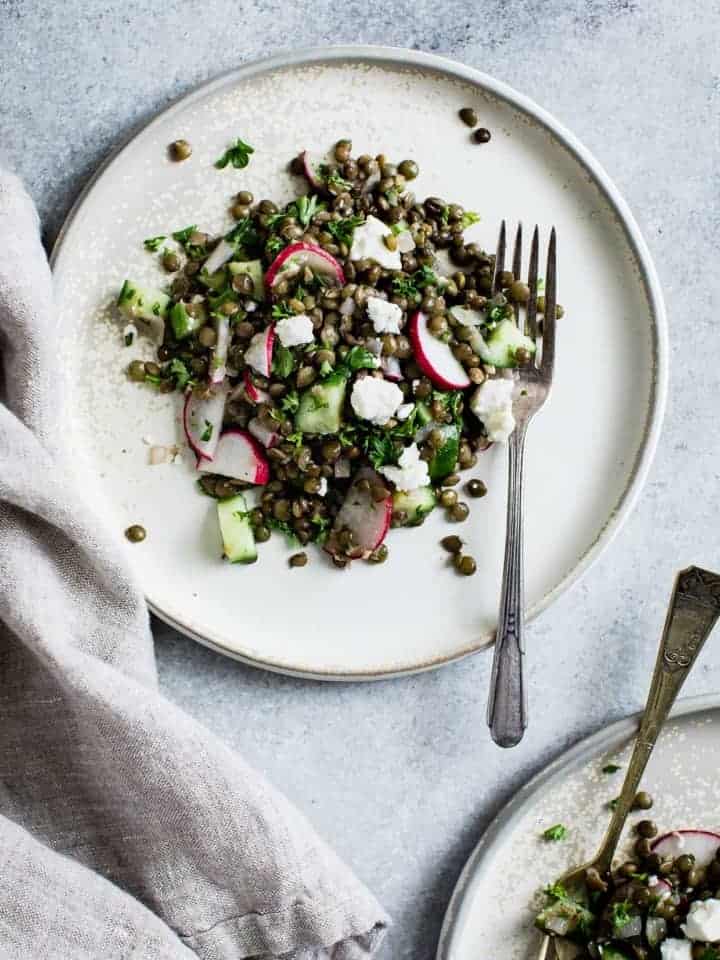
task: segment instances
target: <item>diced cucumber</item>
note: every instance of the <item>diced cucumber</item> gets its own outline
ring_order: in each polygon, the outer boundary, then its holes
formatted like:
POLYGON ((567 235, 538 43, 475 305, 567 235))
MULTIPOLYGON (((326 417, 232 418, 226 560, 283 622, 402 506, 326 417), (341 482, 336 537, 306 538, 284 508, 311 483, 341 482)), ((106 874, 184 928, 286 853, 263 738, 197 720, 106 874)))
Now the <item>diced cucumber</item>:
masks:
POLYGON ((477 351, 484 362, 499 368, 504 368, 516 366, 515 355, 516 350, 520 348, 527 350, 532 357, 536 351, 535 342, 529 337, 522 334, 516 324, 510 320, 503 320, 491 333, 483 337, 478 334, 477 339, 470 344, 477 351))
POLYGON ((419 426, 424 426, 431 422, 433 418, 430 410, 427 404, 423 401, 418 401, 416 404, 416 421, 419 426))
POLYGON ((458 426, 454 424, 450 424, 437 427, 442 433, 444 438, 442 444, 436 448, 432 458, 429 463, 428 468, 431 480, 437 481, 442 479, 454 471, 459 452, 460 434, 458 426))
POLYGON ((595 921, 595 917, 585 904, 566 895, 564 895, 554 900, 537 915, 535 925, 545 932, 556 936, 572 938, 577 935, 586 933, 592 928, 595 921))
POLYGON ((245 499, 241 493, 230 498, 217 501, 217 510, 225 557, 232 563, 251 563, 257 560, 257 551, 249 513, 245 499))
POLYGON ((174 334, 177 340, 181 340, 189 336, 203 325, 203 318, 199 315, 199 311, 192 314, 188 313, 186 306, 182 301, 174 304, 170 312, 170 320, 174 334))
POLYGON ((295 417, 295 427, 303 433, 322 435, 337 433, 340 428, 347 381, 345 372, 338 372, 306 390, 301 397, 295 417))
POLYGON ((209 275, 204 268, 199 275, 199 279, 205 286, 214 291, 218 292, 226 286, 227 282, 227 274, 224 267, 209 275))
POLYGON ((129 317, 145 320, 151 322, 165 317, 170 299, 166 294, 153 288, 142 286, 127 278, 123 284, 118 297, 117 305, 122 312, 129 317))
POLYGON ((228 265, 229 273, 233 276, 243 273, 247 273, 252 279, 254 288, 253 299, 260 301, 264 300, 265 292, 263 268, 260 260, 251 260, 249 261, 231 261, 228 265))
POLYGON ((393 518, 398 522, 396 518, 399 513, 407 514, 407 518, 397 525, 412 526, 419 525, 434 508, 436 504, 436 496, 432 486, 425 486, 409 492, 397 491, 393 494, 393 518))

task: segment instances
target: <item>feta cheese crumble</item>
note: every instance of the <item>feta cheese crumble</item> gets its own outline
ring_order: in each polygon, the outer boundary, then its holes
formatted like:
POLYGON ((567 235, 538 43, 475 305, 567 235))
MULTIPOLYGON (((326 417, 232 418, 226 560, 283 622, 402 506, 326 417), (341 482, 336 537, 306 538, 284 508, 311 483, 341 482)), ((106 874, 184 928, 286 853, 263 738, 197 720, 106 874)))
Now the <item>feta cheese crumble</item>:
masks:
POLYGON ((400 333, 400 321, 402 318, 402 310, 397 304, 391 303, 379 297, 369 297, 367 300, 367 313, 377 333, 400 333))
POLYGON ((320 477, 320 485, 316 495, 323 497, 327 494, 328 488, 328 481, 326 477, 320 477))
POLYGON ((283 346, 290 347, 309 343, 314 340, 313 323, 310 317, 305 314, 294 315, 296 316, 285 317, 277 321, 275 325, 275 331, 283 346))
POLYGON ((661 943, 661 960, 692 960, 692 946, 690 941, 673 938, 669 938, 661 943))
POLYGON ((386 380, 370 376, 366 376, 355 381, 351 395, 351 404, 358 417, 369 421, 375 425, 383 425, 388 422, 402 403, 404 398, 401 390, 397 385, 386 380))
POLYGON ((379 472, 394 484, 398 490, 409 492, 429 484, 428 464, 420 458, 420 453, 416 443, 412 443, 404 449, 398 460, 398 466, 384 466, 379 468, 379 472))
POLYGON ((720 900, 711 898, 703 901, 695 901, 691 903, 686 922, 681 927, 686 936, 691 940, 706 942, 715 942, 720 941, 720 900))
POLYGON ((262 375, 269 375, 269 359, 267 355, 267 335, 265 330, 257 333, 252 337, 244 355, 245 363, 252 367, 262 375))
POLYGON ((392 234, 391 229, 376 217, 369 215, 364 223, 355 228, 350 253, 350 260, 370 259, 386 269, 400 270, 402 266, 400 251, 396 249, 392 251, 387 248, 383 238, 392 234))
POLYGON ((499 379, 487 380, 479 386, 471 398, 469 406, 472 411, 484 425, 489 440, 493 442, 506 442, 516 426, 512 411, 512 396, 514 385, 513 380, 499 379))
POLYGON ((412 413, 414 409, 415 405, 414 403, 403 403, 397 410, 395 415, 399 420, 403 421, 407 419, 412 413))

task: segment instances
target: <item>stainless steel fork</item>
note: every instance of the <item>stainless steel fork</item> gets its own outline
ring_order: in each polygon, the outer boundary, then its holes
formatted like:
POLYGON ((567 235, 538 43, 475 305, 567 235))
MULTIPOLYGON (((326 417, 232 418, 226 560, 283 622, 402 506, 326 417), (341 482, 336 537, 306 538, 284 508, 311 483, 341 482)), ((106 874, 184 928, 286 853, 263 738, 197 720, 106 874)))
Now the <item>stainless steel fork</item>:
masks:
MULTIPOLYGON (((494 742, 503 747, 515 746, 521 740, 527 724, 527 694, 524 677, 524 639, 523 466, 526 435, 529 423, 548 397, 552 381, 555 352, 556 322, 556 234, 553 226, 549 239, 545 280, 545 306, 541 330, 537 315, 539 231, 536 225, 532 237, 528 274, 529 297, 526 310, 515 304, 515 318, 520 330, 535 340, 537 354, 514 374, 513 412, 517 425, 509 440, 509 461, 505 556, 499 617, 493 663, 487 720, 494 742)), ((506 254, 506 223, 502 221, 495 262, 493 293, 499 293, 506 254)), ((520 279, 522 268, 522 224, 517 229, 511 269, 516 280, 520 279)))

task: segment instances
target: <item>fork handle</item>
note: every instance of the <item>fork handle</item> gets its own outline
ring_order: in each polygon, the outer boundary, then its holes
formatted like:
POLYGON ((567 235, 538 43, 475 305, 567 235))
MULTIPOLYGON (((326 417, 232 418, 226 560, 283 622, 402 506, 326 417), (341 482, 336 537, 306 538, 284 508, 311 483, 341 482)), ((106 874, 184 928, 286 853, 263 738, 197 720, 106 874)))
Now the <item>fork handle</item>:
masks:
POLYGON ((524 660, 525 652, 523 612, 524 608, 523 503, 523 471, 526 429, 527 423, 520 423, 510 438, 508 448, 509 455, 505 553, 500 608, 493 662, 487 720, 493 740, 501 747, 511 747, 520 743, 527 725, 527 697, 524 675, 524 660))

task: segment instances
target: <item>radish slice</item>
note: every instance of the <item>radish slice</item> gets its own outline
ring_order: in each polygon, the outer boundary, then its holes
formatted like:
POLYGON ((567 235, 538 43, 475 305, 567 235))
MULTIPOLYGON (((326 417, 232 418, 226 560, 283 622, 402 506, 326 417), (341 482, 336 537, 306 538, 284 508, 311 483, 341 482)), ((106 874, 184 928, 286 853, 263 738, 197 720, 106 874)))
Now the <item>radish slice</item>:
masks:
POLYGON ((268 403, 270 399, 270 395, 264 390, 256 386, 253 381, 247 368, 243 373, 243 390, 245 395, 248 400, 255 404, 268 403))
POLYGON ((269 289, 285 277, 297 273, 301 267, 308 266, 313 273, 324 278, 334 285, 342 286, 345 282, 345 277, 340 263, 331 255, 318 245, 304 241, 300 241, 290 245, 280 252, 267 270, 265 278, 266 284, 269 289))
POLYGON ((333 530, 325 546, 326 551, 335 556, 344 557, 349 556, 338 541, 338 532, 347 527, 354 535, 352 550, 352 558, 365 558, 383 542, 389 528, 392 512, 392 498, 389 491, 387 497, 379 502, 374 500, 369 491, 358 489, 358 480, 367 479, 374 485, 384 485, 382 478, 372 470, 367 468, 359 471, 346 496, 345 500, 336 517, 333 530))
POLYGON ((706 867, 711 863, 720 847, 720 834, 710 831, 690 829, 676 831, 663 835, 653 842, 652 851, 665 859, 674 859, 683 854, 692 854, 695 858, 695 864, 699 867, 706 867))
POLYGON ((273 348, 275 339, 275 329, 272 325, 252 337, 244 355, 246 363, 251 366, 262 376, 269 377, 271 373, 273 348))
POLYGON ((205 262, 204 268, 210 276, 221 268, 235 254, 235 246, 223 238, 211 253, 205 262))
POLYGON ((400 364, 397 358, 389 356, 381 358, 381 365, 385 378, 394 382, 398 382, 404 379, 402 373, 400 364))
POLYGON ((216 318, 216 343, 213 350, 213 357, 211 365, 211 375, 210 380, 212 384, 221 384, 224 380, 227 373, 226 363, 229 343, 230 339, 229 322, 229 316, 221 315, 216 318))
MULTIPOLYGON (((648 881, 648 889, 661 901, 672 894, 672 887, 665 879, 658 877, 651 877, 648 881)), ((626 891, 630 890, 630 882, 624 883, 617 887, 618 896, 623 897, 626 891)))
POLYGON ((320 166, 326 162, 324 158, 320 155, 315 155, 306 150, 300 154, 303 165, 303 172, 310 185, 317 189, 322 189, 325 185, 324 180, 319 171, 320 166))
POLYGON ((438 386, 445 389, 464 389, 470 386, 471 382, 465 370, 447 344, 433 336, 428 327, 428 317, 419 309, 412 316, 409 323, 409 330, 416 361, 426 375, 438 386))
POLYGON ((280 434, 276 431, 264 425, 258 417, 253 417, 248 424, 248 431, 267 449, 276 445, 280 439, 280 434))
POLYGON ((198 460, 198 468, 199 472, 208 472, 250 483, 261 485, 267 484, 269 477, 269 466, 261 446, 254 437, 244 430, 232 428, 223 432, 219 438, 213 460, 209 461, 203 457, 198 460))
POLYGON ((219 441, 224 413, 227 390, 221 387, 209 392, 207 396, 198 396, 190 390, 186 396, 183 413, 183 423, 186 436, 190 446, 199 458, 209 460, 213 459, 219 441))

